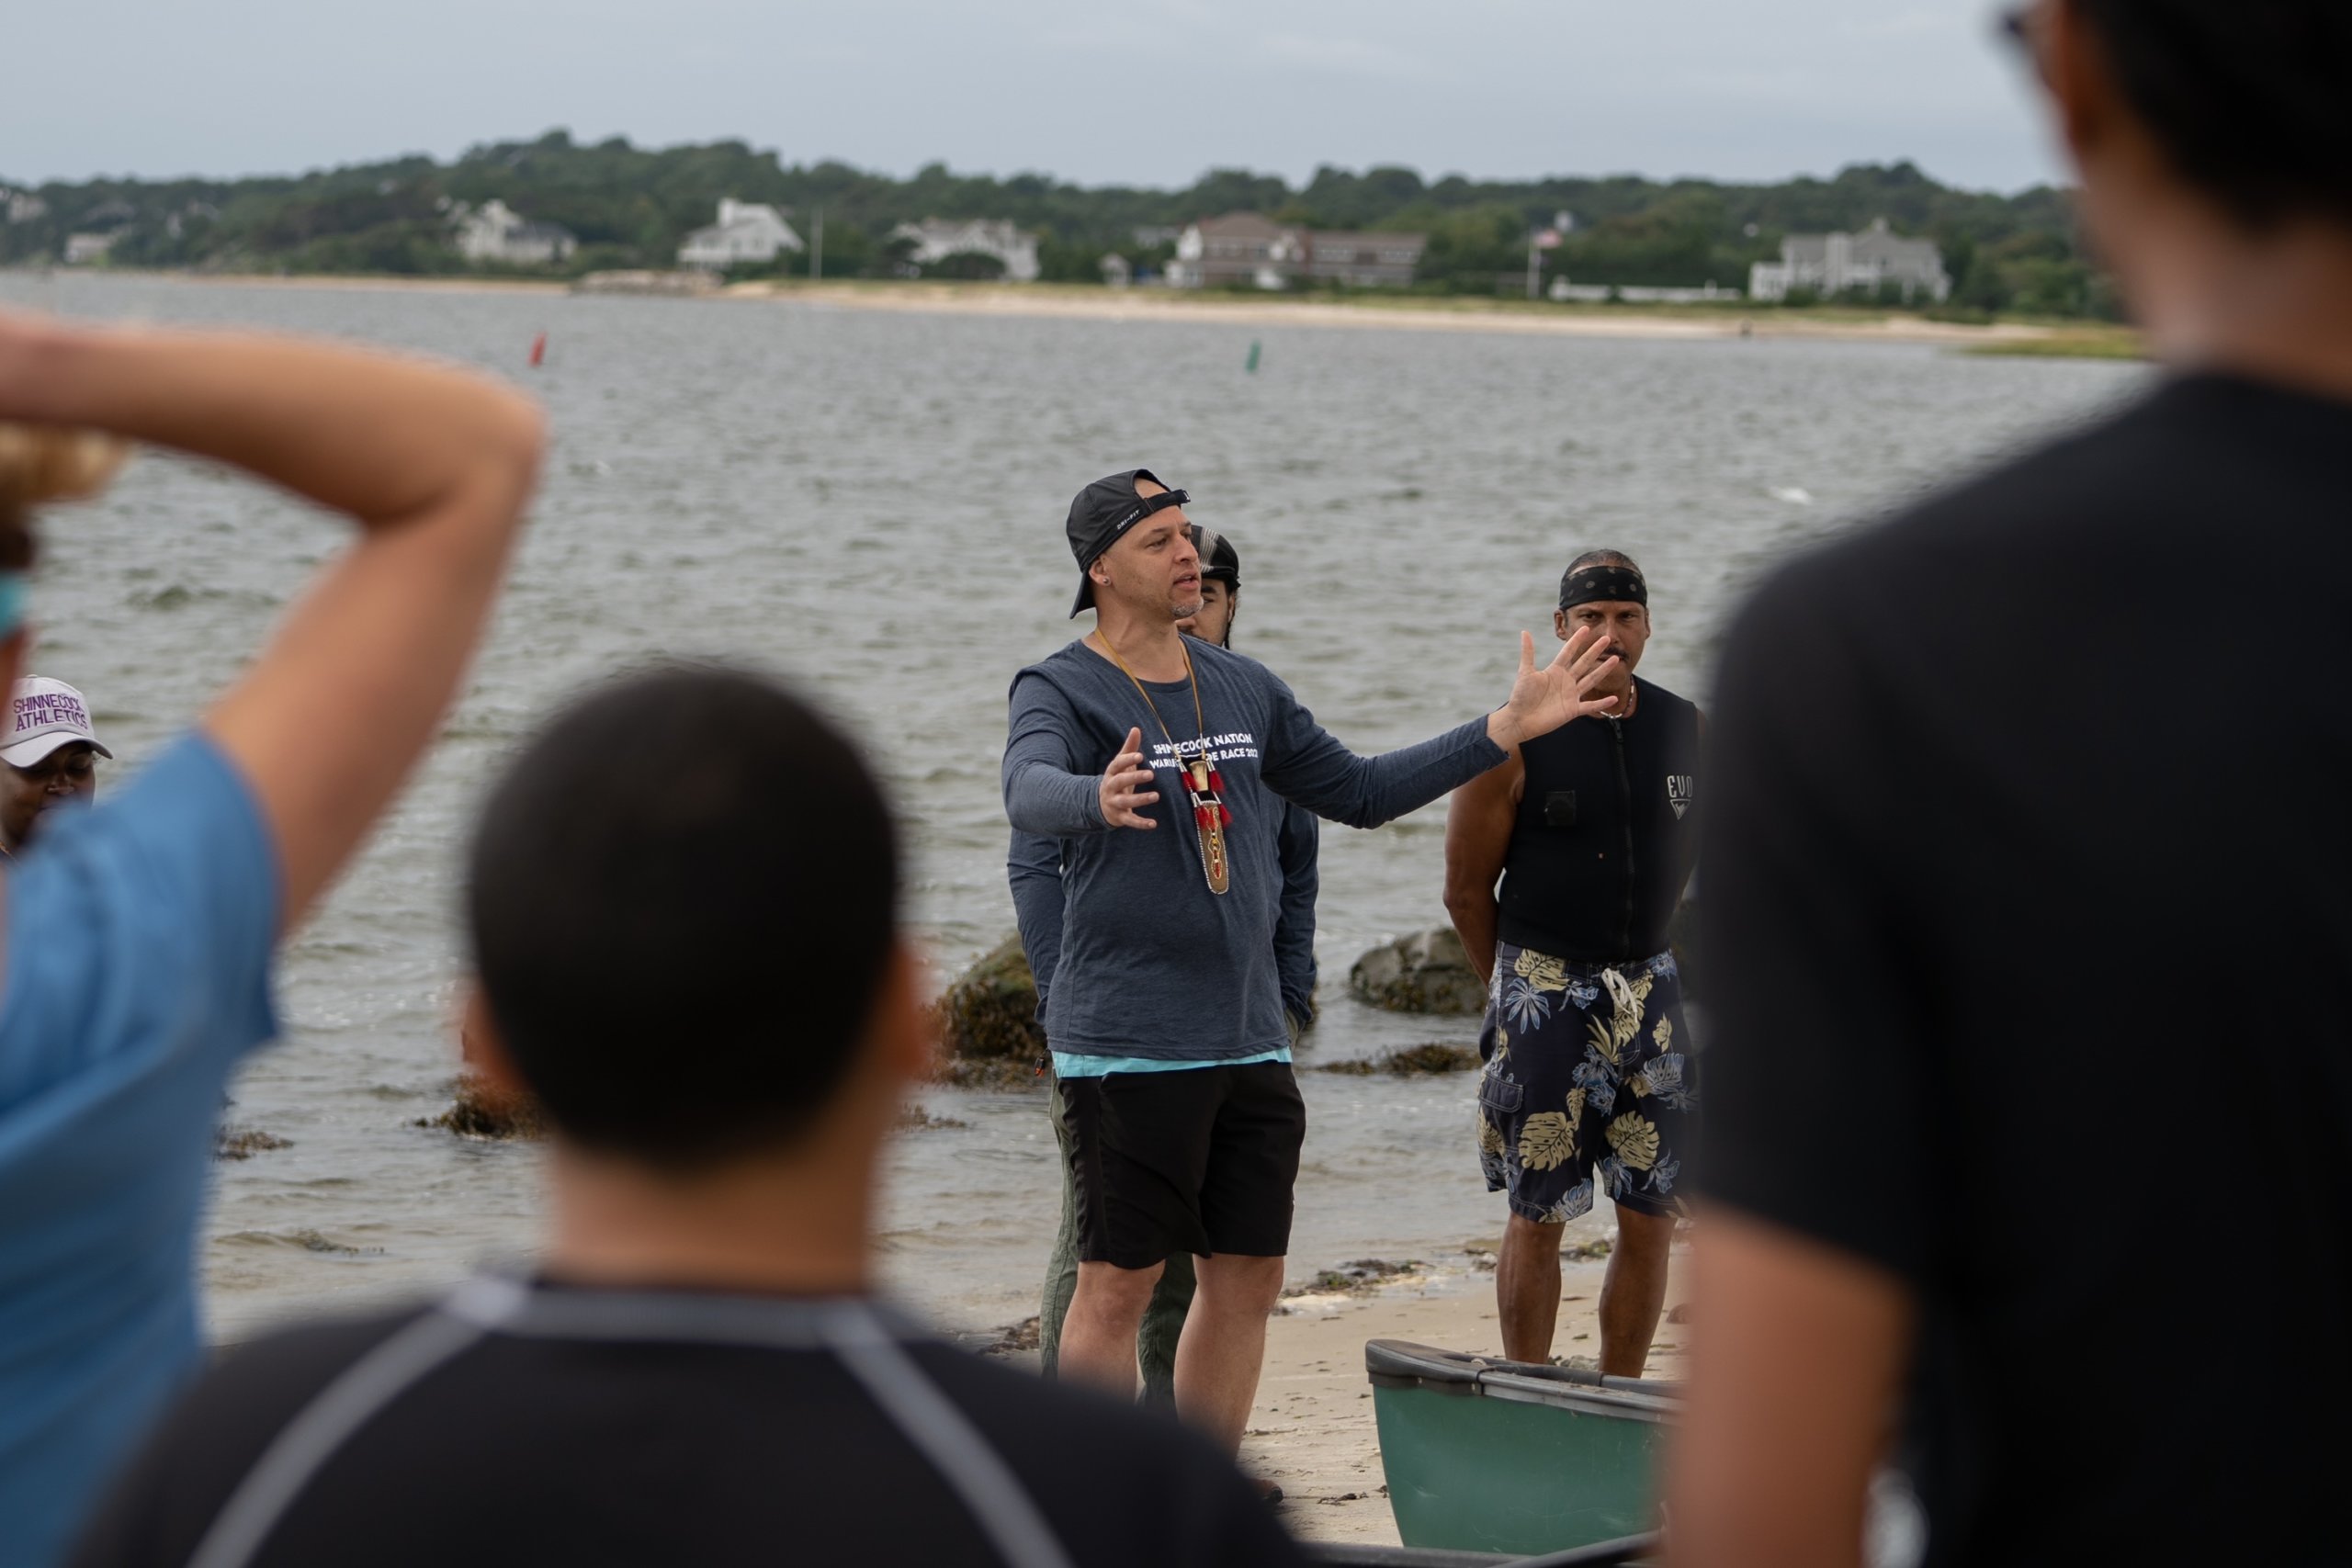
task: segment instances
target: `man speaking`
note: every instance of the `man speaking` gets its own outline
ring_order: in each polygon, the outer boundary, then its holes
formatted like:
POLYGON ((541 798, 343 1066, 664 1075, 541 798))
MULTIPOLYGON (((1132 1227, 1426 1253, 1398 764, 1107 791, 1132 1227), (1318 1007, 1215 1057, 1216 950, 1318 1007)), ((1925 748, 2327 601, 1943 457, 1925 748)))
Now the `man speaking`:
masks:
POLYGON ((1008 816, 1016 830, 1064 839, 1065 926, 1045 1024, 1063 1096, 1081 1264, 1061 1347, 1061 1371, 1133 1396, 1136 1329, 1165 1259, 1181 1249, 1195 1256, 1198 1290, 1176 1354, 1178 1410, 1232 1452, 1255 1394, 1268 1316, 1281 1291, 1305 1115, 1292 1074, 1273 940, 1283 883, 1277 846, 1286 799, 1335 820, 1367 829, 1410 811, 1502 762, 1520 742, 1613 705, 1583 694, 1615 669, 1598 633, 1578 632, 1545 669, 1523 635, 1518 674, 1506 706, 1436 739, 1376 759, 1354 756, 1319 727, 1285 685, 1252 660, 1179 634, 1203 603, 1201 562, 1180 491, 1136 468, 1087 485, 1070 505, 1066 534, 1082 575, 1073 613, 1094 608, 1096 630, 1014 677, 1002 776, 1008 816))

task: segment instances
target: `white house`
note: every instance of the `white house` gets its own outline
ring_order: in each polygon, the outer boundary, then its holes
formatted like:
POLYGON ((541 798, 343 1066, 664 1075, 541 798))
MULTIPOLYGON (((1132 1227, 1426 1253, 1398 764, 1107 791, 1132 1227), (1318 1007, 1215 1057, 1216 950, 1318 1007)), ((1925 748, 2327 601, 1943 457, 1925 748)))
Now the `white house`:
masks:
POLYGON ((123 230, 102 232, 75 232, 68 235, 62 258, 67 265, 87 265, 106 260, 116 242, 121 237, 123 230))
POLYGON ((1751 266, 1749 295, 1758 300, 1778 301, 1793 289, 1811 289, 1827 298, 1853 289, 1875 290, 1883 284, 1898 284, 1906 301, 1918 294, 1939 303, 1949 298, 1951 285, 1937 246, 1931 241, 1894 236, 1882 217, 1861 234, 1838 233, 1785 236, 1780 263, 1758 262, 1751 266))
POLYGON ((676 255, 681 265, 720 271, 739 265, 767 265, 782 253, 804 251, 804 242, 775 205, 741 202, 729 197, 719 200, 717 223, 689 232, 676 255))
POLYGON ((16 190, 0 186, 0 220, 11 223, 32 221, 45 215, 48 209, 46 202, 29 190, 16 190))
POLYGON ((916 266, 930 265, 961 253, 990 256, 1001 263, 1006 282, 1032 282, 1041 276, 1035 234, 1018 231, 1010 220, 924 219, 921 223, 901 223, 890 231, 890 240, 911 240, 914 243, 906 259, 916 266))
POLYGON ((520 265, 547 265, 568 259, 577 246, 576 237, 560 225, 526 221, 496 197, 474 209, 458 208, 454 246, 468 261, 520 265))

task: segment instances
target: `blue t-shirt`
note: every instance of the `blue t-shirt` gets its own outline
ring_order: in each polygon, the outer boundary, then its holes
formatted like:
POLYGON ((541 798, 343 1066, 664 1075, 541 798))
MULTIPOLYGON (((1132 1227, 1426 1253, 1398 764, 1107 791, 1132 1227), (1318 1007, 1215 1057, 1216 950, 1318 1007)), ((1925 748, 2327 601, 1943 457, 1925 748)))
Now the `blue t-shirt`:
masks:
POLYGON ((268 984, 280 902, 275 850, 250 788, 209 739, 196 734, 175 742, 130 784, 90 810, 51 822, 29 852, 6 863, 5 952, 0 953, 0 1561, 13 1568, 44 1568, 63 1557, 96 1494, 201 1357, 194 1251, 224 1090, 242 1056, 276 1032, 268 984))

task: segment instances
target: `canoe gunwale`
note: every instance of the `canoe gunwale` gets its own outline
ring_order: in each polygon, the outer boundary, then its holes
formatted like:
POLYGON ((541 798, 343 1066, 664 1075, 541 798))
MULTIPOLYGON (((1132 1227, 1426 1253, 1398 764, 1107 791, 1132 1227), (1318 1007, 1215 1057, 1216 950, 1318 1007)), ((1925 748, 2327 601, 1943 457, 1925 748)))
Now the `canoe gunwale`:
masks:
POLYGON ((1555 1404, 1592 1414, 1662 1421, 1680 1411, 1681 1386, 1669 1382, 1617 1378, 1587 1369, 1523 1363, 1446 1350, 1396 1339, 1372 1339, 1364 1345, 1366 1376, 1374 1388, 1418 1389, 1452 1397, 1494 1396, 1521 1402, 1555 1404))
POLYGON ((1601 1389, 1586 1388, 1495 1370, 1482 1375, 1470 1391, 1495 1399, 1540 1404, 1610 1417, 1663 1423, 1680 1414, 1679 1400, 1601 1389))

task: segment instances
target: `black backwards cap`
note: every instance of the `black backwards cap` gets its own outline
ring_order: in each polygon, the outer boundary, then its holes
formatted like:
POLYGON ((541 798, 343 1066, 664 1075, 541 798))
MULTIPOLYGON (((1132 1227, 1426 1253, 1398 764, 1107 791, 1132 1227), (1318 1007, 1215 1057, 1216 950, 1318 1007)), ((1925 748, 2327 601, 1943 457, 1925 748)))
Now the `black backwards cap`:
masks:
POLYGON ((1623 566, 1599 565, 1572 570, 1562 577, 1559 608, 1564 610, 1590 602, 1629 602, 1647 605, 1646 583, 1639 571, 1623 566))
POLYGON ((1200 572, 1204 580, 1220 580, 1231 590, 1238 587, 1239 565, 1238 551, 1228 537, 1215 530, 1196 525, 1192 529, 1193 544, 1204 563, 1200 572))
POLYGON ((1077 597, 1069 615, 1094 607, 1093 585, 1086 570, 1135 525, 1161 510, 1184 504, 1190 499, 1188 491, 1164 487, 1164 482, 1148 469, 1138 468, 1107 476, 1085 486, 1072 501, 1066 524, 1067 537, 1081 573, 1077 597), (1163 494, 1141 497, 1136 492, 1138 479, 1163 485, 1163 494))

